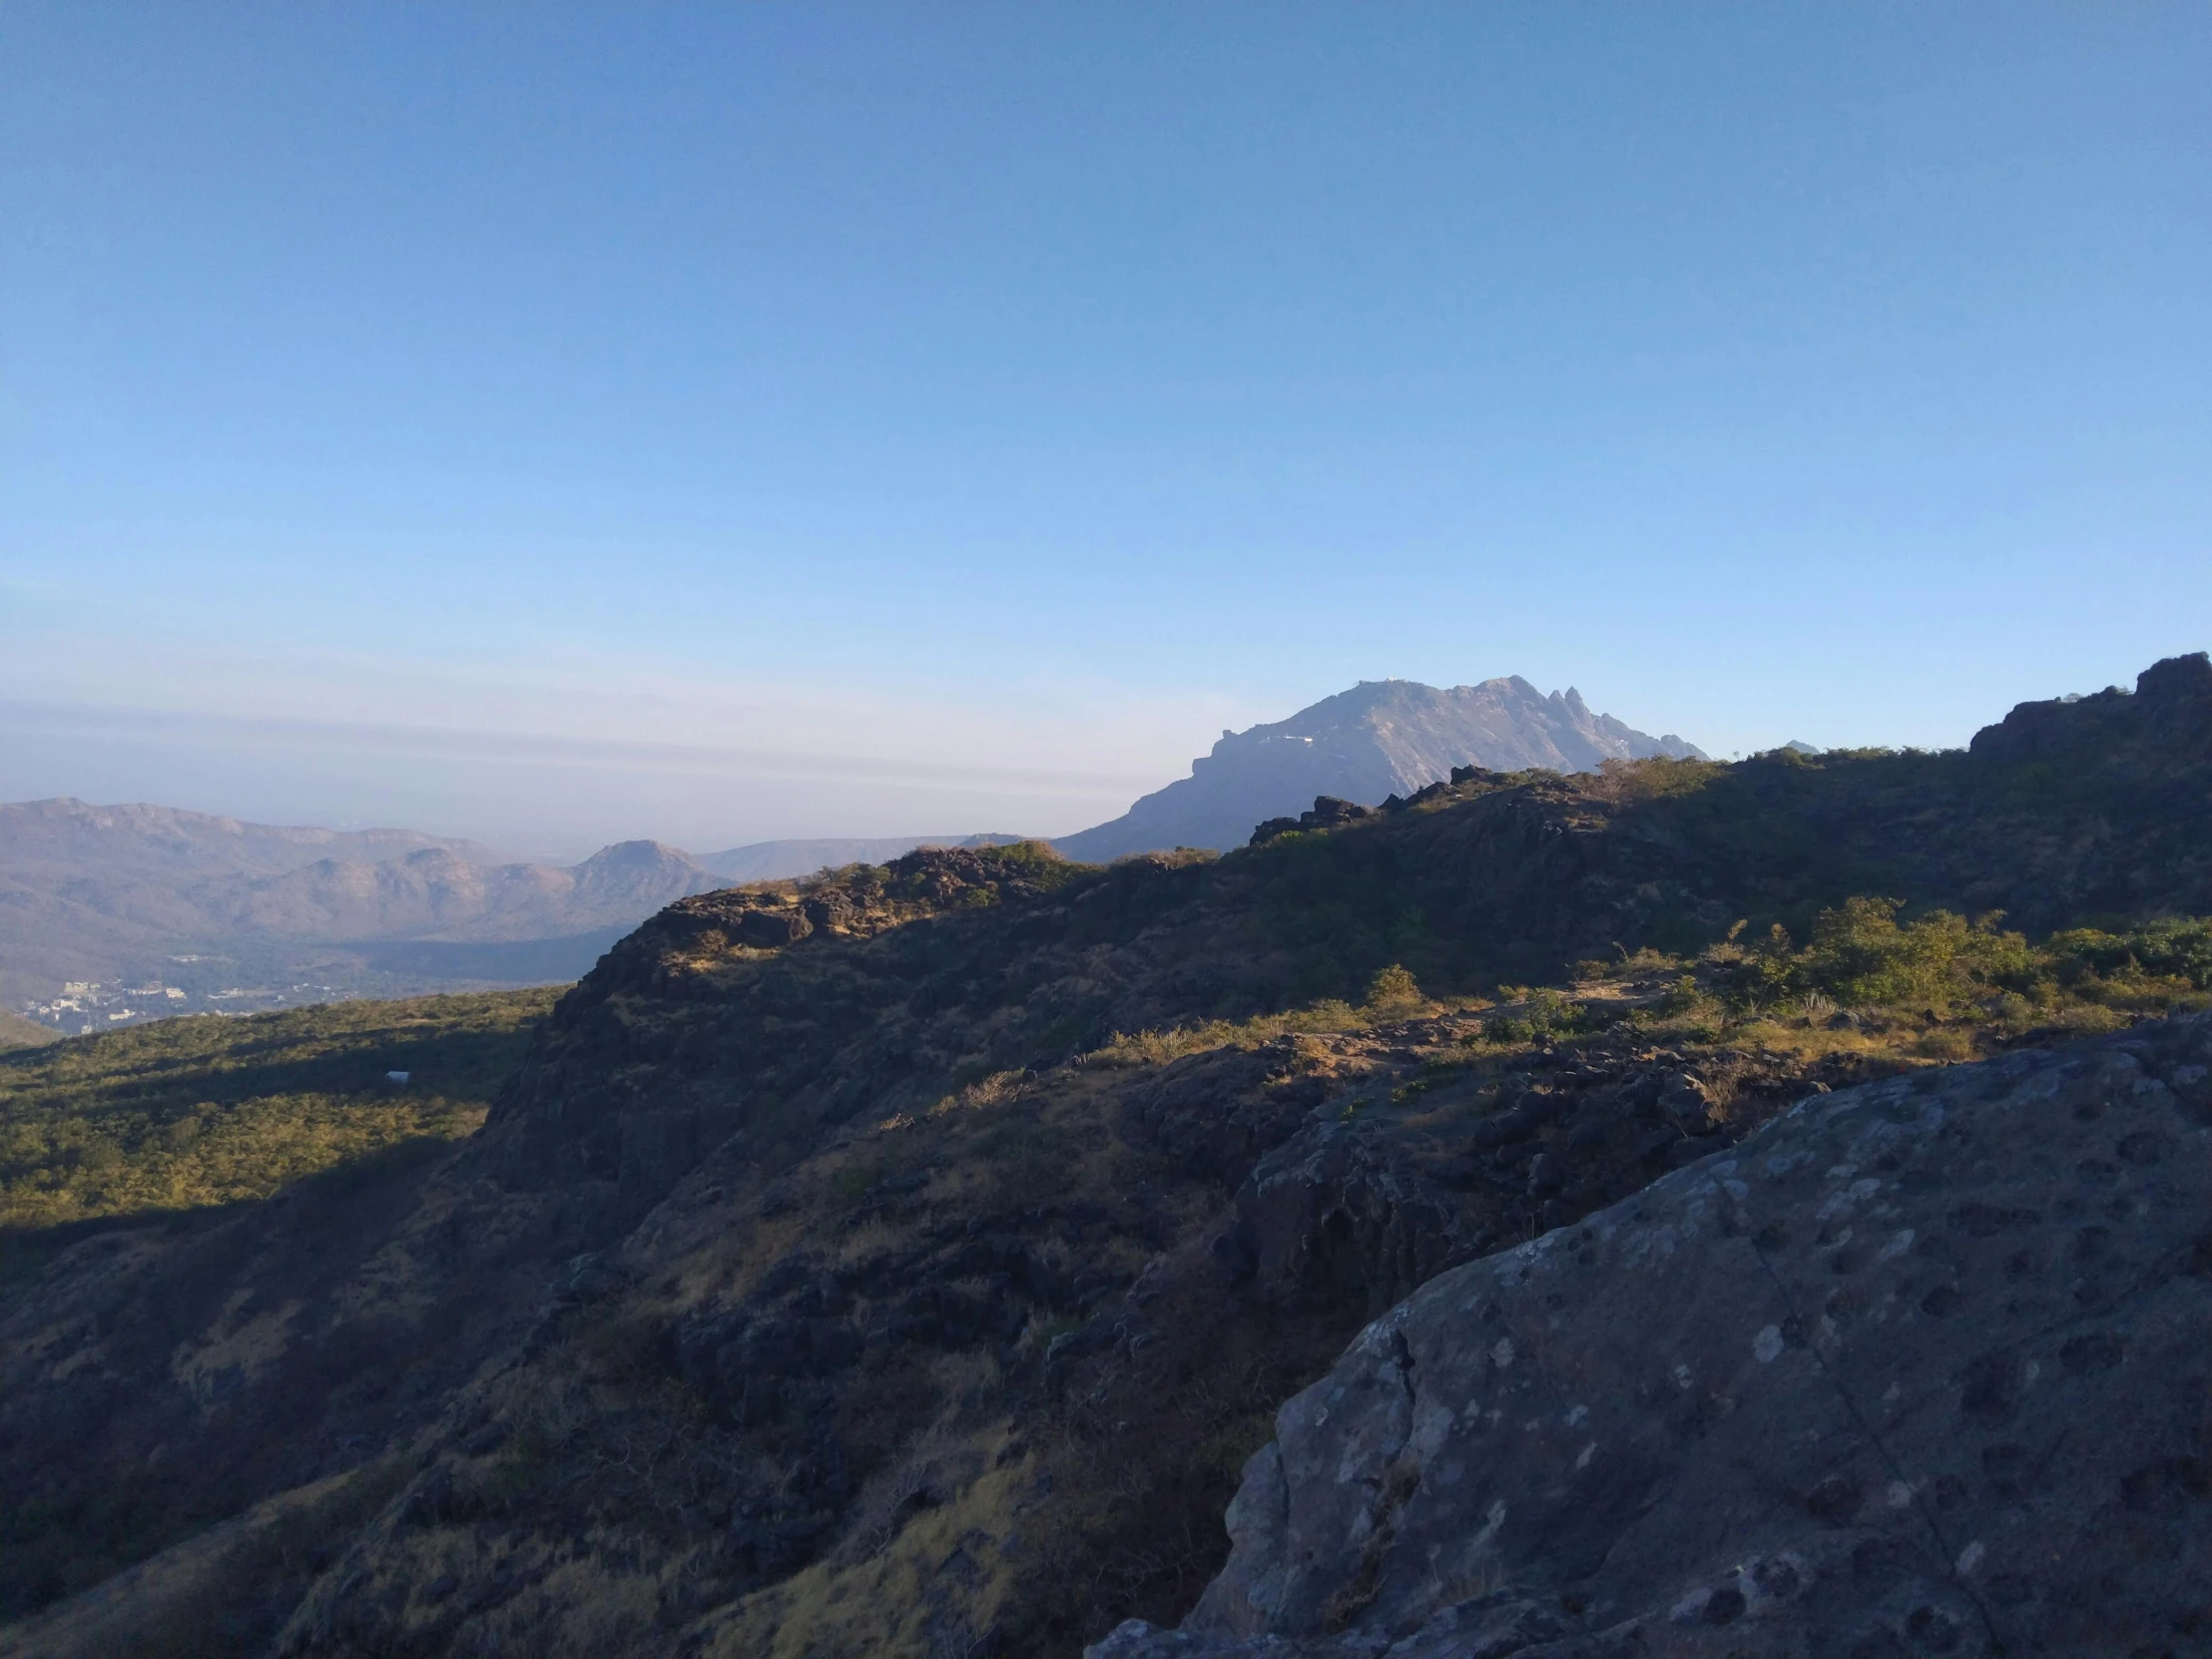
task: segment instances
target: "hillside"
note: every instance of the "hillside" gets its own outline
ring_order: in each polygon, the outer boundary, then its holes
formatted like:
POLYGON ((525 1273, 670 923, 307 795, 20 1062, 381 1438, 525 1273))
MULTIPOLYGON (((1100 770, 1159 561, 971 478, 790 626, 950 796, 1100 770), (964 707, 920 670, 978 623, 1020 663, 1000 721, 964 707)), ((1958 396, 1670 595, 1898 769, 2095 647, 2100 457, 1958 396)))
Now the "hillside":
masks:
POLYGON ((42 1045, 57 1040, 57 1034, 49 1028, 0 1010, 0 1049, 42 1045))
POLYGON ((19 1051, 0 1067, 0 1233, 19 1242, 42 1229, 153 1210, 175 1212, 270 1196, 286 1184, 393 1144, 426 1136, 450 1140, 479 1126, 490 1094, 521 1059, 529 1034, 554 1004, 555 991, 541 989, 393 1002, 354 1002, 233 1019, 179 1020, 87 1038, 48 1040, 34 1052, 19 1051), (408 1074, 404 1086, 389 1080, 392 1070, 408 1074))
MULTIPOLYGON (((7 1653, 1072 1654, 1130 1616, 1174 1623, 1232 1557, 1220 1519, 1285 1404, 1331 1371, 1365 1324, 1420 1290, 1653 1193, 1666 1204, 1808 1098, 1925 1076, 1983 1106, 2063 1065, 2075 1095, 2036 1094, 2069 1136, 2194 1099, 2189 1011, 2211 1004, 2212 813, 2212 664, 2161 663, 2128 695, 2025 707, 1966 752, 1629 761, 1583 777, 1467 771, 1374 814, 1338 807, 1235 852, 1073 865, 1035 845, 914 852, 884 865, 682 898, 627 937, 553 1009, 474 1137, 404 1158, 339 1164, 290 1196, 175 1215, 42 1224, 13 1242, 35 1270, 0 1293, 0 1607, 7 1653), (72 1600, 93 1573, 145 1566, 72 1600)), ((2036 1295, 2070 1293, 2100 1249, 2131 1262, 2130 1206, 2199 1179, 2203 1142, 2161 1118, 2045 1159, 2043 1137, 1975 1140, 1969 1208, 2036 1213, 2036 1295)), ((2073 1417, 2132 1425, 2069 1449, 2068 1490, 2112 1507, 2101 1535, 2203 1541, 2187 1409, 2067 1331, 2050 1338, 2073 1417)), ((1317 1566, 1318 1596, 1259 1628, 1317 1640, 1413 1601, 1388 1538, 1317 1566)), ((1691 1394, 1675 1441, 1669 1394, 1582 1404, 1650 1413, 1661 1443, 1694 1446, 1726 1412, 1691 1394)), ((1993 1481, 2042 1453, 1977 1427, 1971 1459, 1993 1481)), ((2012 1318, 1960 1253, 1961 1322, 2012 1318)), ((1620 1595, 1679 1571, 1728 1611, 1688 1542, 1620 1595)), ((140 1139, 45 1169, 128 1161, 166 1142, 140 1139)), ((1512 1587, 1474 1559, 1455 1580, 1471 1598, 1512 1587)), ((1316 1455, 1308 1418, 1287 1418, 1278 1457, 1316 1455)), ((1931 1373, 1936 1410, 1955 1410, 1959 1382, 1931 1373)), ((1778 1216, 1795 1251, 1824 1223, 1778 1216)), ((2159 1283, 2201 1306, 2193 1268, 2159 1283)))
POLYGON ((1369 682, 1305 709, 1285 721, 1224 735, 1209 755, 1194 762, 1191 776, 1139 801, 1123 817, 1056 842, 1071 857, 1104 860, 1131 852, 1184 846, 1225 849, 1242 845, 1259 822, 1298 812, 1319 795, 1374 807, 1393 795, 1409 795, 1467 765, 1500 772, 1542 769, 1571 774, 1594 771, 1606 760, 1701 756, 1699 751, 1674 736, 1654 739, 1609 716, 1593 716, 1573 689, 1546 697, 1517 676, 1443 690, 1405 681, 1369 682))

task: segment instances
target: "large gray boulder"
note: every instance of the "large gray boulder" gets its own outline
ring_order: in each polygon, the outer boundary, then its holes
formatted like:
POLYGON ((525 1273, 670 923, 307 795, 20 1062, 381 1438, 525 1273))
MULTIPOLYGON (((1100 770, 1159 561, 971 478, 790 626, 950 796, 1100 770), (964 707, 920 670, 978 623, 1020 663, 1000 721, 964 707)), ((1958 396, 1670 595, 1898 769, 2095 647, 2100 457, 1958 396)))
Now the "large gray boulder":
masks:
POLYGON ((2212 1647, 2212 1018, 2155 1021, 2110 1039, 1917 1074, 1806 1101, 1731 1152, 1691 1166, 1582 1223, 1438 1276, 1371 1326, 1326 1379, 1288 1402, 1228 1512, 1234 1553, 1179 1633, 1127 1624, 1090 1651, 1098 1659, 1207 1654, 1467 1656, 2195 1654, 2212 1647))

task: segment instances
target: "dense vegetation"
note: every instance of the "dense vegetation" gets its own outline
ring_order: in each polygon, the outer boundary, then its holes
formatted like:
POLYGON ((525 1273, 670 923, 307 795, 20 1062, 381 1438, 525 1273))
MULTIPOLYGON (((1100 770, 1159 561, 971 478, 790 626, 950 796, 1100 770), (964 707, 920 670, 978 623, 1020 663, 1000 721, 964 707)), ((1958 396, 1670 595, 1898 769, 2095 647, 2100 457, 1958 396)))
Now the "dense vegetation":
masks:
POLYGON ((152 1210, 182 1210, 264 1198, 291 1182, 378 1149, 418 1138, 454 1139, 480 1126, 492 1092, 514 1065, 558 991, 541 989, 384 1002, 347 1002, 234 1019, 200 1015, 0 1054, 0 1229, 24 1229, 152 1210), (391 1070, 410 1074, 403 1088, 384 1080, 391 1070))
POLYGON ((1816 917, 1807 946, 1798 949, 1778 923, 1756 947, 1715 952, 1716 959, 1734 965, 1728 988, 1735 1009, 1752 1014, 1795 1004, 1814 1012, 1822 1005, 1907 1010, 1939 1022, 1968 1009, 1997 1025, 2061 1018, 2080 1025, 2089 1009, 2102 1009, 2117 1022, 2132 1014, 2203 1004, 2212 985, 2212 922, 2174 917, 2123 930, 2070 927, 2033 944, 1992 913, 1970 921, 1942 908, 1901 924, 1896 899, 1856 896, 1816 917))

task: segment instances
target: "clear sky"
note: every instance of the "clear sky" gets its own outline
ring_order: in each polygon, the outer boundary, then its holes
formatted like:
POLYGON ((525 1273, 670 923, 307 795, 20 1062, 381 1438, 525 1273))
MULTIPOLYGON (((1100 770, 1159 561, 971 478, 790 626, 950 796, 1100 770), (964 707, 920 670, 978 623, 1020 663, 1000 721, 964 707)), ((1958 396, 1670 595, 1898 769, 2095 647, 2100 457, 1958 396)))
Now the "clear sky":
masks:
POLYGON ((2212 635, 2212 7, 2197 5, 960 4, 116 6, 19 0, 0 8, 0 800, 63 793, 310 822, 397 822, 554 853, 647 832, 702 849, 776 834, 1078 829, 1179 773, 1223 728, 1276 718, 1365 677, 1454 684, 1512 672, 1724 755, 1786 741, 1954 745, 2019 698, 2095 689, 2212 635))

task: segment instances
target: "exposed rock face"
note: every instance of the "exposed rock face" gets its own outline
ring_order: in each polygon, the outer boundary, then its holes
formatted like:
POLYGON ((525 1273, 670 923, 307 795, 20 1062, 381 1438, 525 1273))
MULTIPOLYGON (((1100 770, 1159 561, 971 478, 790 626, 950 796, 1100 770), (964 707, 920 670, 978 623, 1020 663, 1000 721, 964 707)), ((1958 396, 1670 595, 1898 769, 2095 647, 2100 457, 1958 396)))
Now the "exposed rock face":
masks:
POLYGON ((1654 739, 1609 716, 1592 715, 1574 689, 1546 697, 1517 675, 1444 690, 1406 681, 1369 682, 1317 704, 1282 722, 1224 735, 1209 755, 1194 762, 1192 776, 1142 799, 1122 818, 1063 838, 1057 844, 1072 857, 1103 860, 1133 851, 1189 846, 1225 849, 1243 845, 1258 823, 1298 812, 1318 795, 1373 806, 1393 794, 1410 794, 1468 764, 1505 774, 1536 767, 1570 774, 1595 770, 1604 760, 1701 754, 1673 734, 1654 739))
POLYGON ((1586 1221, 1441 1275, 1367 1329, 1327 1379, 1289 1401, 1229 1511, 1233 1556, 1178 1634, 1131 1623, 1089 1651, 1098 1659, 1180 1654, 1503 1655, 2159 1653, 2204 1651, 2212 1630, 2212 1022, 2200 1015, 2059 1052, 2027 1052, 1812 1098, 1726 1154, 1700 1161, 1586 1221))
POLYGON ((2091 696, 2023 703, 2012 709, 2001 723, 1980 730, 1972 740, 1971 753, 1978 758, 2019 762, 2046 760, 2092 748, 2115 758, 2137 758, 2129 752, 2145 750, 2162 762, 2212 760, 2212 659, 2202 652, 2160 661, 2141 673, 2132 695, 2113 687, 2091 696))

